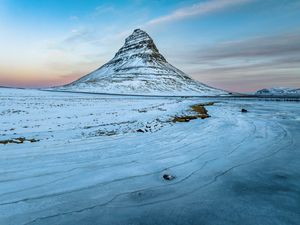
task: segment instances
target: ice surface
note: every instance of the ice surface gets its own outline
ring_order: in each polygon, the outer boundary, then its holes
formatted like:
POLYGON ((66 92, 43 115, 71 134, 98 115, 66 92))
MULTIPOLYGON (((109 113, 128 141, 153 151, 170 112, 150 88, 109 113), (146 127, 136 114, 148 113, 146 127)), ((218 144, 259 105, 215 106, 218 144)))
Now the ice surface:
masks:
POLYGON ((299 224, 300 220, 300 161, 300 104, 290 102, 280 102, 250 101, 200 98, 147 98, 108 96, 85 94, 47 92, 28 90, 4 89, 0 88, 0 140, 17 137, 36 138, 40 142, 30 143, 0 145, 0 224, 10 225, 35 224, 51 225, 78 224, 90 225, 139 224, 147 225, 172 224, 214 224, 299 224), (184 123, 173 123, 169 120, 176 115, 193 114, 189 109, 190 105, 215 100, 215 105, 206 107, 211 117, 203 120, 199 119, 184 123), (164 174, 176 177, 171 180, 164 180, 164 174), (240 113, 241 108, 247 109, 248 113, 240 113), (136 132, 139 128, 145 132, 136 132))

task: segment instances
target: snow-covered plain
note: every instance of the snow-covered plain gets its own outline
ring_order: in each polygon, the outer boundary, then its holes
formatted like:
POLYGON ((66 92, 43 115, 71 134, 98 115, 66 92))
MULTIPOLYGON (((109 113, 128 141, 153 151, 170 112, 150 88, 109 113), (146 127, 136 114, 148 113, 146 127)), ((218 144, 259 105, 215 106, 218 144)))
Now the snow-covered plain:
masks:
POLYGON ((0 88, 0 140, 6 140, 20 137, 33 138, 40 141, 19 143, 0 144, 0 224, 10 225, 59 224, 107 225, 148 224, 198 224, 300 224, 300 103, 247 100, 228 100, 220 98, 146 98, 51 92, 32 90, 21 90, 0 88), (211 117, 203 120, 199 119, 184 123, 172 123, 174 116, 193 114, 188 106, 211 101, 217 102, 212 106, 206 107, 211 117), (171 180, 162 179, 165 174, 175 177, 171 180), (241 108, 246 108, 248 113, 240 113, 241 108))

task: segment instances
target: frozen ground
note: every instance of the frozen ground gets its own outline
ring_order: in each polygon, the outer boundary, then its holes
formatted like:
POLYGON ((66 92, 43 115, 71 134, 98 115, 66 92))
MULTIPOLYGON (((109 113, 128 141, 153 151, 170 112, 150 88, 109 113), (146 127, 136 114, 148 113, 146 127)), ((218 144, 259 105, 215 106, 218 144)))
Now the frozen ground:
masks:
POLYGON ((116 97, 84 94, 56 93, 28 90, 0 89, 0 140, 11 140, 21 137, 38 140, 38 142, 0 144, 0 224, 10 225, 37 224, 61 225, 70 224, 94 225, 98 224, 117 225, 202 224, 216 225, 221 224, 300 224, 300 104, 291 102, 225 100, 221 99, 151 98, 116 97), (194 114, 189 109, 190 105, 216 100, 216 105, 206 107, 211 117, 203 120, 199 119, 184 123, 173 123, 172 118, 177 115, 194 114), (163 179, 163 175, 170 175, 176 178, 169 180, 163 179), (247 108, 249 113, 240 113, 241 108, 247 108))

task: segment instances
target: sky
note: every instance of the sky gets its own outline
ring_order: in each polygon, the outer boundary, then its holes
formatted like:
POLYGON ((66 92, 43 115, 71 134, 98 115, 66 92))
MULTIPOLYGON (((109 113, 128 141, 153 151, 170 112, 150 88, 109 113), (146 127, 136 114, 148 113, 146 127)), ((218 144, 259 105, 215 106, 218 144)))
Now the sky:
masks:
POLYGON ((270 87, 300 87, 300 0, 188 0, 184 1, 168 0, 65 0, 0 0, 0 86, 25 87, 47 87, 69 83, 98 68, 112 58, 117 51, 124 43, 125 38, 137 28, 145 30, 152 38, 160 51, 170 63, 183 71, 195 79, 212 86, 231 91, 248 92, 270 87))

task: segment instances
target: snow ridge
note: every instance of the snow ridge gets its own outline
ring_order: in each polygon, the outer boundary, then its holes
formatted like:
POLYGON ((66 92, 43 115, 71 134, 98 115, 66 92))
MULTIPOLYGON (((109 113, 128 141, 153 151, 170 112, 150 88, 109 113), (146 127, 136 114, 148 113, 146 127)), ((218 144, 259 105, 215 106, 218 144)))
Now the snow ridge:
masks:
POLYGON ((185 96, 190 95, 205 96, 203 95, 211 96, 227 94, 221 90, 216 89, 194 80, 184 73, 167 62, 165 58, 160 53, 151 37, 144 31, 136 29, 130 36, 126 38, 125 43, 121 49, 115 54, 114 58, 93 72, 67 85, 55 88, 60 90, 104 93, 154 95, 172 95, 185 96))

